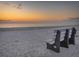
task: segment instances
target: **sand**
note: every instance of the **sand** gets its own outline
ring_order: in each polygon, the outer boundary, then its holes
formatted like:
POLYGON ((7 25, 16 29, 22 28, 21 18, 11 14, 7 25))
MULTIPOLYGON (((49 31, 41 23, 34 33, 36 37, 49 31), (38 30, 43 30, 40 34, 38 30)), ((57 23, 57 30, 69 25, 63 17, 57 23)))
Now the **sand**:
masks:
POLYGON ((69 45, 69 48, 62 48, 61 46, 60 51, 60 53, 57 53, 51 50, 46 49, 46 41, 50 39, 53 39, 53 41, 55 37, 54 34, 54 29, 53 28, 43 29, 28 30, 21 30, 7 31, 0 31, 0 56, 3 57, 79 57, 79 40, 78 36, 79 32, 78 33, 79 28, 77 26, 77 32, 75 42, 76 40, 75 44, 76 43, 75 45, 69 45))

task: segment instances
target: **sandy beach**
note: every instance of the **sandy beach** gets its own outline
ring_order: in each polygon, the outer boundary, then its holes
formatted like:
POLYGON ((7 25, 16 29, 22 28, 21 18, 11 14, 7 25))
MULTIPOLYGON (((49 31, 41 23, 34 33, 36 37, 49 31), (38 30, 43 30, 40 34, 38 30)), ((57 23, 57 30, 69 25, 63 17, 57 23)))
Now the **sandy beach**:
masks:
POLYGON ((46 41, 50 39, 52 39, 56 36, 52 36, 54 35, 54 30, 56 29, 52 28, 39 29, 27 30, 19 30, 5 31, 7 30, 3 31, 0 31, 0 56, 3 57, 79 57, 79 36, 78 38, 79 32, 79 28, 77 25, 76 30, 77 28, 76 39, 75 37, 76 44, 74 45, 69 45, 69 48, 62 48, 61 46, 60 51, 60 53, 57 53, 53 51, 46 49, 46 41))

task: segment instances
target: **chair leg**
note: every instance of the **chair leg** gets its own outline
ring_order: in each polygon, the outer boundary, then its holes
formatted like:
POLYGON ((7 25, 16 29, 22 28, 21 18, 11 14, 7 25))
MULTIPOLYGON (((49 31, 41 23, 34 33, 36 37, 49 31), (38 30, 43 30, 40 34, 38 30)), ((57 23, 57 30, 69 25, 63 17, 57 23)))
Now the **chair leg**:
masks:
POLYGON ((68 42, 64 41, 61 41, 60 44, 61 47, 69 48, 69 47, 68 44, 69 46, 68 42))
POLYGON ((75 39, 74 38, 70 38, 69 40, 69 44, 71 44, 75 45, 75 39))
POLYGON ((58 44, 51 44, 47 43, 47 49, 53 50, 55 52, 59 53, 60 51, 60 43, 59 45, 60 41, 58 44))

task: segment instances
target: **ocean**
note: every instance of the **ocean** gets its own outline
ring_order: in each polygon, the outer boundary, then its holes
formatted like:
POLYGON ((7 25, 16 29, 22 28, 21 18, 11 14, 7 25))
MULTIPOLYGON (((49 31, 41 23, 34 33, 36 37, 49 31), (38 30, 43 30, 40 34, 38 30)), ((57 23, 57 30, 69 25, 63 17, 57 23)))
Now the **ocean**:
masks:
POLYGON ((0 28, 8 28, 21 27, 48 27, 52 26, 55 27, 62 26, 66 26, 79 25, 79 20, 67 20, 63 21, 58 21, 52 22, 48 22, 44 23, 46 22, 41 23, 37 22, 39 23, 33 23, 21 22, 16 22, 4 21, 0 21, 0 28))

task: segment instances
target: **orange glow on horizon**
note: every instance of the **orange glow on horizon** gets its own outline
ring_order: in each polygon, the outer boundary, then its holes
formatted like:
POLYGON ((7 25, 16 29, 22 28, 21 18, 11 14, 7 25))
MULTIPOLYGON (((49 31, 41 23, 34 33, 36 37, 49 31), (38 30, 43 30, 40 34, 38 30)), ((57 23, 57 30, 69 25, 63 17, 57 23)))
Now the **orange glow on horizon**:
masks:
MULTIPOLYGON (((11 11, 7 12, 1 12, 0 17, 1 20, 5 20, 18 21, 42 21, 46 20, 44 21, 49 20, 61 20, 69 18, 69 16, 70 15, 66 15, 62 14, 61 15, 59 14, 53 13, 55 14, 47 14, 36 12, 28 12, 14 11, 11 11)), ((73 16, 75 15, 71 16, 70 17, 75 17, 73 16)))
MULTIPOLYGON (((2 20, 6 20, 19 21, 36 21, 49 20, 53 20, 51 19, 55 20, 53 19, 57 20, 55 19, 60 20, 65 19, 69 17, 68 15, 60 14, 62 15, 58 14, 55 13, 53 14, 46 13, 46 14, 38 12, 29 12, 15 11, 4 11, 6 12, 1 12, 0 17, 1 15, 0 19, 2 20)), ((72 15, 72 17, 73 17, 73 16, 72 15)))
POLYGON ((73 13, 69 14, 68 12, 54 12, 50 13, 52 12, 48 12, 44 13, 46 12, 36 11, 22 10, 15 9, 10 7, 5 7, 4 10, 0 10, 0 20, 5 20, 18 21, 29 21, 33 22, 38 21, 49 21, 53 20, 51 21, 58 20, 56 21, 61 20, 62 20, 66 19, 70 17, 75 17, 76 15, 69 16, 73 13))

